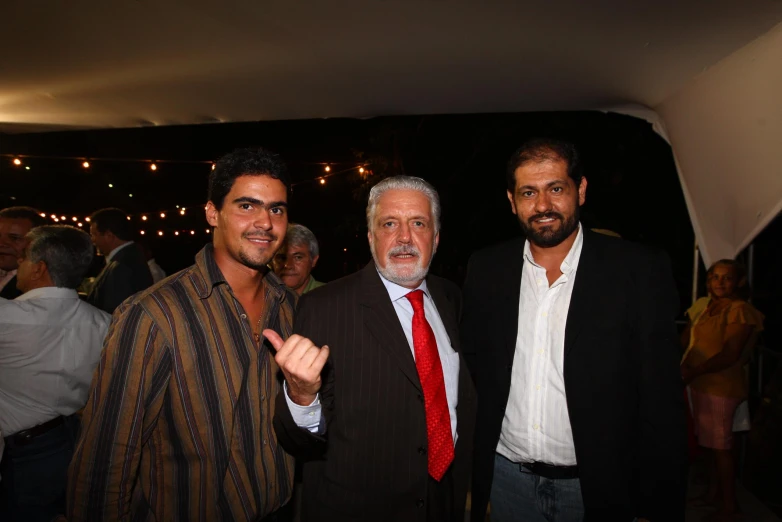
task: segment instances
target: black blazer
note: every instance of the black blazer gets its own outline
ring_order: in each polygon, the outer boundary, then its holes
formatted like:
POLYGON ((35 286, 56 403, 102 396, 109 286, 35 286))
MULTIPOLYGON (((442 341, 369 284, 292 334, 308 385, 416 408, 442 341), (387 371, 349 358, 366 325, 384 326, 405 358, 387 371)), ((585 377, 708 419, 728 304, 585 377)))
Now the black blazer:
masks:
POLYGON ((147 263, 140 249, 134 243, 121 249, 104 268, 98 275, 90 292, 86 298, 89 303, 110 314, 126 299, 132 295, 149 287, 154 283, 147 263))
MULTIPOLYGON (((586 231, 565 327, 564 381, 587 521, 628 521, 642 515, 653 521, 684 521, 687 465, 686 413, 679 367, 680 354, 674 322, 678 305, 668 261, 663 253, 625 241, 586 231)), ((520 238, 475 253, 470 261, 463 291, 465 303, 461 326, 463 350, 474 377, 478 395, 472 499, 472 521, 483 521, 491 487, 495 453, 508 400, 517 333, 524 239, 520 238)))
MULTIPOLYGON (((283 394, 278 399, 274 424, 279 441, 288 452, 306 460, 303 471, 303 519, 307 521, 425 521, 428 480, 426 448, 427 436, 422 392, 413 356, 392 303, 374 265, 370 263, 363 270, 305 294, 299 303, 294 332, 309 338, 319 346, 326 344, 330 347, 330 358, 324 370, 321 400, 326 426, 324 436, 316 436, 294 425, 283 394)), ((454 484, 453 499, 454 520, 462 522, 471 466, 475 403, 474 390, 464 359, 459 355, 461 361, 457 413, 457 442, 451 472, 454 484)), ((459 353, 458 325, 461 297, 457 286, 441 278, 428 276, 427 284, 455 351, 459 353)))
POLYGON ((0 297, 10 300, 14 299, 19 296, 23 293, 17 289, 17 277, 15 274, 14 277, 7 282, 0 292, 0 297))

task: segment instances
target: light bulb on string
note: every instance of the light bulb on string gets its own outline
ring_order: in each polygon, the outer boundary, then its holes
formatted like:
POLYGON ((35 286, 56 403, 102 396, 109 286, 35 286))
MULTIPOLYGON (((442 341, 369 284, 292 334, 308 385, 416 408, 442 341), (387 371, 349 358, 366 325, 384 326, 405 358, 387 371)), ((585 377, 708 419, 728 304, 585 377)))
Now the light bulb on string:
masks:
POLYGON ((359 173, 363 174, 365 171, 366 170, 362 167, 359 168, 359 173))
POLYGON ((215 170, 216 166, 213 162, 211 165, 211 170, 215 170))
POLYGON ((132 192, 130 195, 129 193, 129 197, 132 198, 133 196, 132 192))
POLYGON ((191 235, 195 235, 195 231, 193 230, 190 231, 191 235))
POLYGON ((25 166, 25 170, 29 170, 31 169, 29 165, 27 166, 25 166))
POLYGON ((325 178, 320 178, 320 183, 321 185, 325 185, 326 181, 325 178))
POLYGON ((91 220, 91 218, 90 217, 86 217, 85 220, 86 222, 90 222, 91 220))
POLYGON ((145 231, 144 230, 140 230, 140 235, 145 235, 145 231))
POLYGON ((53 220, 56 222, 59 222, 60 221, 56 216, 53 220))
POLYGON ((177 232, 176 230, 174 233, 175 236, 178 236, 179 234, 178 230, 177 232))
POLYGON ((164 219, 166 216, 167 215, 163 212, 161 212, 160 215, 160 217, 164 219))
POLYGON ((147 221, 148 217, 147 219, 147 215, 146 217, 145 215, 141 217, 142 221, 147 221))
POLYGON ((163 231, 158 231, 158 236, 163 236, 163 231))
POLYGON ((51 219, 57 219, 56 215, 53 214, 49 217, 51 217, 51 219))
POLYGON ((206 229, 206 233, 209 234, 210 233, 210 229, 206 229))
POLYGON ((22 165, 22 161, 18 158, 14 158, 12 162, 13 164, 17 166, 21 166, 22 165))
POLYGON ((185 210, 183 209, 181 210, 180 211, 180 215, 184 215, 183 216, 185 215, 185 210))
POLYGON ((67 219, 66 216, 62 216, 59 218, 63 221, 65 221, 67 219))
POLYGON ((330 172, 331 170, 330 166, 328 165, 326 165, 324 170, 326 171, 324 172, 330 172))
POLYGON ((79 222, 78 221, 77 226, 81 228, 82 226, 83 228, 83 223, 79 222))
POLYGON ((72 221, 76 222, 77 220, 78 222, 78 218, 76 217, 72 217, 72 221))
POLYGON ((153 162, 150 166, 150 170, 155 171, 157 170, 157 165, 154 163, 153 162))
POLYGON ((46 217, 46 214, 45 213, 41 213, 40 216, 44 218, 46 217))
POLYGON ((86 169, 89 169, 90 167, 90 163, 88 161, 84 161, 82 164, 82 167, 86 169))
POLYGON ((109 188, 113 188, 113 184, 111 183, 109 183, 108 186, 109 188))

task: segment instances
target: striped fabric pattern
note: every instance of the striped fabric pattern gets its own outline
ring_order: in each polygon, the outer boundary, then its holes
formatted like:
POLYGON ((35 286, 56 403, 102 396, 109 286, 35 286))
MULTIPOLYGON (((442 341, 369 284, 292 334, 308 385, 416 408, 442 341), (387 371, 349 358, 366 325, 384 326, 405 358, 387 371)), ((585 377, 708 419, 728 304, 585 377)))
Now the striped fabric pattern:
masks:
MULTIPOLYGON (((196 264, 125 301, 115 313, 82 419, 83 432, 69 470, 68 495, 68 521, 107 520, 162 521, 250 521, 270 514, 289 500, 293 479, 293 459, 279 447, 272 425, 276 397, 283 385, 268 344, 256 345, 247 316, 216 265, 211 243, 196 256, 196 264)), ((263 279, 265 304, 262 328, 273 328, 285 339, 291 334, 296 298, 271 271, 263 279)))

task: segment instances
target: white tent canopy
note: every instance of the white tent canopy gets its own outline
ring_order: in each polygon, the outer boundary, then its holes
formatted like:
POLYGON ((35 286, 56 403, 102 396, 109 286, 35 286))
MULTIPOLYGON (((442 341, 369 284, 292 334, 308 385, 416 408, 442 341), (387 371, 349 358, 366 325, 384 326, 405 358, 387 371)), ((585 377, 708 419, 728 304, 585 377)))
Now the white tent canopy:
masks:
POLYGON ((368 117, 380 115, 594 109, 613 107, 650 119, 667 132, 675 154, 695 231, 707 263, 721 257, 733 257, 774 217, 782 204, 782 98, 782 2, 775 0, 715 1, 619 0, 529 2, 412 0, 256 1, 243 0, 170 2, 118 1, 37 2, 6 0, 0 7, 4 25, 0 35, 0 131, 11 132, 330 117, 368 117))

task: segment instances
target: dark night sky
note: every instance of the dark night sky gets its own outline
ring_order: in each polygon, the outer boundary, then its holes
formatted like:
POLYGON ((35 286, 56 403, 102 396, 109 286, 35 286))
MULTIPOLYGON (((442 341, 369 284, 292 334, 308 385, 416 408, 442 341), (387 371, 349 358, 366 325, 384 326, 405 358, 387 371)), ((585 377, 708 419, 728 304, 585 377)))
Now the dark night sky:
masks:
POLYGON ((162 162, 154 173, 143 163, 102 161, 98 158, 134 158, 142 160, 212 160, 239 146, 262 145, 281 154, 288 162, 294 182, 305 182, 295 186, 291 199, 291 220, 310 226, 322 243, 322 256, 315 275, 326 281, 356 269, 369 259, 364 214, 367 189, 377 174, 364 183, 355 171, 330 177, 325 186, 313 181, 324 173, 321 162, 343 163, 334 167, 334 171, 366 162, 375 173, 401 171, 428 179, 439 190, 443 204, 441 243, 432 270, 460 282, 467 259, 474 250, 518 234, 518 225, 505 197, 504 166, 511 153, 525 139, 535 136, 553 136, 574 141, 582 153, 589 185, 583 218, 587 226, 613 229, 629 239, 656 245, 668 251, 684 303, 690 291, 693 235, 669 146, 643 121, 631 117, 593 112, 387 117, 364 120, 330 119, 12 135, 0 135, 0 153, 39 156, 89 157, 93 167, 85 171, 77 161, 29 158, 24 161, 32 170, 12 166, 9 157, 0 161, 0 205, 29 204, 49 213, 86 216, 99 208, 116 205, 132 214, 139 229, 166 231, 165 237, 151 240, 159 262, 170 273, 189 265, 193 255, 209 238, 201 209, 205 201, 209 164, 162 162), (153 216, 176 205, 190 207, 186 217, 169 214, 165 221, 153 216), (173 229, 198 231, 196 236, 172 237, 173 229), (146 212, 151 218, 145 225, 137 217, 146 212))

